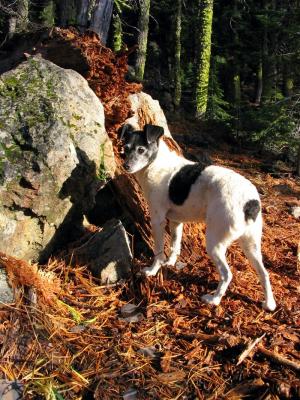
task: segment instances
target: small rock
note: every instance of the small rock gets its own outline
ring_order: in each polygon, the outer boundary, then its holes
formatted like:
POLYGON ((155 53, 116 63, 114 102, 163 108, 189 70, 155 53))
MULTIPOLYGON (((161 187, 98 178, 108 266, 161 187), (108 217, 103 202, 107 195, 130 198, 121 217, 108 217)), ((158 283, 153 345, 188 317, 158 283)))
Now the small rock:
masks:
POLYGON ((12 381, 1 379, 0 382, 0 399, 3 400, 21 400, 23 397, 23 387, 21 383, 17 381, 12 381))
POLYGON ((156 347, 154 346, 150 346, 142 348, 138 350, 137 351, 137 352, 143 355, 152 359, 155 359, 159 357, 160 353, 156 347))
POLYGON ((296 218, 300 218, 300 208, 299 206, 295 206, 291 208, 291 214, 296 218))
POLYGON ((275 191, 279 192, 285 195, 289 195, 293 194, 293 190, 290 185, 286 184, 277 184, 272 187, 275 191))
POLYGON ((123 400, 136 400, 137 398, 137 390, 134 388, 130 388, 125 392, 124 392, 123 396, 123 400))
POLYGON ((128 235, 121 221, 113 219, 104 224, 102 231, 96 233, 77 249, 74 252, 75 261, 87 265, 94 275, 100 278, 102 283, 107 284, 114 283, 123 278, 127 277, 131 269, 131 265, 132 255, 128 235))
POLYGON ((86 328, 86 326, 81 324, 80 325, 76 325, 71 328, 70 331, 73 333, 79 333, 85 330, 86 328))
POLYGON ((121 317, 120 319, 125 321, 128 322, 138 322, 144 318, 143 314, 140 312, 139 307, 133 304, 128 303, 123 306, 120 311, 121 317))
POLYGON ((179 271, 186 267, 187 263, 184 263, 180 261, 177 261, 175 267, 177 271, 179 271))
MULTIPOLYGON (((0 268, 0 306, 2 302, 3 303, 10 303, 14 302, 14 296, 12 288, 9 285, 7 279, 6 271, 2 268, 0 268)), ((0 388, 0 392, 1 394, 1 390, 0 388)), ((1 399, 1 395, 0 397, 1 399)))

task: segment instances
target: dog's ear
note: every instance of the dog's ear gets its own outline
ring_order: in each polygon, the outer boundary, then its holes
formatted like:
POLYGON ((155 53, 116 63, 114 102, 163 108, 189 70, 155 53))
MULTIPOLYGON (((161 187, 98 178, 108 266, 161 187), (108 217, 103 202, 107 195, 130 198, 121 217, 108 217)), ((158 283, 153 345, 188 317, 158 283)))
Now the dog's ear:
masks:
POLYGON ((154 125, 148 124, 147 123, 144 127, 144 133, 146 134, 146 138, 148 143, 153 143, 159 139, 164 134, 164 130, 162 127, 154 125))
POLYGON ((120 140, 123 141, 127 141, 128 139, 128 134, 130 134, 135 129, 129 124, 124 124, 118 131, 118 135, 120 140))

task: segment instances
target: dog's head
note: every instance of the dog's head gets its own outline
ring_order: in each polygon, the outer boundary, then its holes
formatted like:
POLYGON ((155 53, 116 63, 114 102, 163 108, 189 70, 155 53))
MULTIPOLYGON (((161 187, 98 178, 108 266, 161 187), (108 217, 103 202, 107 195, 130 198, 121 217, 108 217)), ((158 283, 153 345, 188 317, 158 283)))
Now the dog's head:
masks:
POLYGON ((125 124, 120 130, 120 138, 123 142, 124 158, 123 168, 129 173, 136 173, 149 165, 155 158, 158 151, 159 139, 164 133, 164 129, 158 126, 147 124, 144 127, 143 131, 134 131, 134 129, 131 125, 125 124))

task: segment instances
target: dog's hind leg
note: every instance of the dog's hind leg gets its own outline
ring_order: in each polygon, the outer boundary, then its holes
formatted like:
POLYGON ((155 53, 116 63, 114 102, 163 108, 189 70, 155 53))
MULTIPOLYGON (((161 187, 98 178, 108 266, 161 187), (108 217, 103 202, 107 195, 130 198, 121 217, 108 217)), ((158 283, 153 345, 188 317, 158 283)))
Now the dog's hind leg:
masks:
POLYGON ((218 305, 220 304, 221 299, 225 293, 230 283, 232 278, 232 274, 226 260, 226 251, 228 246, 221 242, 215 240, 216 238, 208 231, 206 235, 206 246, 208 255, 210 256, 217 268, 218 272, 220 276, 220 280, 217 288, 214 294, 208 294, 201 296, 202 300, 209 304, 218 305))
POLYGON ((257 226, 253 225, 246 232, 243 236, 239 238, 239 243, 244 253, 256 271, 258 275, 264 291, 265 300, 263 303, 263 307, 267 310, 273 311, 276 307, 276 302, 275 302, 270 282, 269 275, 263 264, 261 250, 261 229, 257 228, 257 226))
POLYGON ((169 265, 174 266, 176 262, 177 258, 180 254, 181 248, 181 242, 183 229, 183 225, 184 224, 173 221, 169 221, 169 224, 171 236, 171 244, 170 253, 169 257, 165 263, 165 265, 169 265))

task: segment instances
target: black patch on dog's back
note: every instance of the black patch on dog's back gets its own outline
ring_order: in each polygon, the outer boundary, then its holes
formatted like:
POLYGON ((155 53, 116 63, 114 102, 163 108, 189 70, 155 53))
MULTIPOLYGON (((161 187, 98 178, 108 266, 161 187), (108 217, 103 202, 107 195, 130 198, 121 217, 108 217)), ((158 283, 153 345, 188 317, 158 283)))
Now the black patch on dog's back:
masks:
POLYGON ((256 220, 257 216, 259 213, 261 208, 260 205, 259 201, 255 199, 254 199, 246 202, 243 209, 245 218, 245 221, 247 221, 251 218, 254 222, 256 220))
POLYGON ((190 192, 191 187, 195 182, 207 165, 203 163, 194 163, 196 164, 191 164, 183 166, 172 178, 170 182, 169 189, 169 197, 172 202, 177 205, 182 205, 187 198, 190 192))

